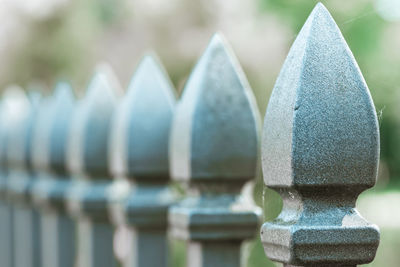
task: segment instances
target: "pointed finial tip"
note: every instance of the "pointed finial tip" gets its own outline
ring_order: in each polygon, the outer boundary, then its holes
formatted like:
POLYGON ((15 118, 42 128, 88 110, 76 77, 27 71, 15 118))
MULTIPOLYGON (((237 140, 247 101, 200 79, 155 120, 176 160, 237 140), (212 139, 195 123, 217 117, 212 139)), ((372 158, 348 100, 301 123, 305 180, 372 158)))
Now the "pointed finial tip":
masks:
POLYGON ((57 82, 57 83, 54 90, 54 95, 62 94, 62 93, 66 92, 71 91, 71 88, 69 83, 68 82, 60 81, 61 82, 57 82))
POLYGON ((74 94, 72 90, 71 85, 67 82, 61 81, 57 83, 54 91, 53 96, 54 97, 56 101, 63 101, 67 99, 72 99, 74 94))
POLYGON ((93 77, 94 78, 98 77, 99 78, 107 80, 114 83, 119 83, 116 75, 113 69, 110 64, 103 62, 100 63, 96 65, 93 77))
POLYGON ((319 2, 318 2, 314 8, 312 12, 313 15, 319 14, 323 14, 331 16, 330 13, 323 3, 319 2))
POLYGON ((100 90, 104 90, 104 88, 108 88, 108 84, 107 77, 103 72, 98 70, 98 68, 97 67, 91 79, 90 80, 86 93, 86 96, 90 98, 91 96, 95 96, 96 94, 92 92, 94 92, 100 90))
POLYGON ((148 83, 150 80, 150 83, 157 83, 152 86, 158 86, 157 84, 158 78, 159 73, 163 71, 163 68, 161 63, 158 59, 155 53, 147 53, 144 54, 137 67, 135 71, 129 86, 128 88, 128 92, 132 92, 138 89, 143 91, 143 86, 149 86, 148 83))
POLYGON ((216 32, 212 37, 205 51, 202 56, 200 61, 213 62, 220 60, 221 60, 221 57, 217 57, 216 55, 222 55, 223 60, 227 60, 231 61, 232 59, 236 60, 235 57, 233 50, 230 45, 226 39, 220 32, 216 32))
POLYGON ((144 53, 142 58, 141 61, 148 60, 153 60, 153 61, 158 59, 157 53, 153 50, 149 49, 150 50, 145 51, 145 53, 144 53))
POLYGON ((34 104, 34 106, 39 104, 43 96, 42 93, 36 90, 31 90, 33 91, 28 91, 27 96, 28 94, 28 98, 32 104, 33 106, 34 104))
POLYGON ((218 32, 216 32, 211 38, 210 43, 209 41, 210 46, 215 45, 220 45, 226 47, 227 43, 226 39, 222 33, 218 32))
MULTIPOLYGON (((340 32, 336 23, 334 19, 330 13, 324 5, 320 1, 314 8, 308 17, 299 34, 296 40, 304 40, 309 39, 311 35, 318 35, 322 35, 322 32, 329 32, 329 34, 332 34, 340 32)), ((304 42, 297 42, 301 44, 304 44, 304 42)), ((321 39, 321 36, 318 38, 321 39)))
POLYGON ((138 66, 138 70, 140 69, 144 69, 148 70, 148 68, 156 67, 156 68, 160 66, 159 61, 155 53, 153 52, 146 52, 140 61, 139 65, 138 66))
POLYGON ((123 94, 123 91, 118 79, 110 65, 106 63, 101 63, 96 65, 94 73, 90 82, 86 93, 89 98, 96 97, 98 94, 94 92, 103 91, 108 91, 113 92, 110 94, 114 94, 119 97, 123 94))

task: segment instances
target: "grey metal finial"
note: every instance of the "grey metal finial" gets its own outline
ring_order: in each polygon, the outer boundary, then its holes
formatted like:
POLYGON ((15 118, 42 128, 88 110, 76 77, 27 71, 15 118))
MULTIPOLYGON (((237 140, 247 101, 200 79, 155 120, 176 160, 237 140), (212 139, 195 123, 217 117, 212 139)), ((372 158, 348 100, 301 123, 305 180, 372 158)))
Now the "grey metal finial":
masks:
POLYGON ((15 115, 16 116, 16 120, 12 122, 12 127, 10 127, 11 133, 9 148, 7 154, 9 165, 14 169, 19 169, 28 170, 32 167, 30 162, 31 138, 31 133, 32 127, 40 100, 38 94, 33 92, 29 95, 21 96, 25 94, 22 90, 20 98, 21 103, 20 104, 25 106, 19 109, 15 115))
POLYGON ((19 159, 23 157, 24 142, 18 142, 12 141, 16 138, 20 136, 14 136, 14 132, 19 132, 20 128, 23 128, 23 122, 29 114, 30 103, 23 89, 17 86, 13 86, 6 89, 3 97, 5 101, 3 101, 3 108, 4 112, 2 115, 2 119, 3 123, 7 123, 8 127, 4 127, 5 134, 8 138, 5 154, 5 164, 9 167, 15 167, 19 165, 19 159), (17 146, 17 149, 10 149, 10 142, 12 143, 11 146, 17 146))
POLYGON ((108 191, 112 182, 109 161, 109 145, 112 119, 122 91, 111 70, 103 65, 98 68, 88 87, 86 95, 78 105, 73 119, 69 138, 68 157, 68 165, 76 178, 75 184, 68 195, 68 207, 72 216, 78 216, 78 266, 117 266, 113 253, 113 229, 108 214, 108 191))
POLYGON ((146 55, 138 66, 117 114, 115 123, 113 140, 119 144, 114 143, 115 164, 123 163, 115 173, 116 178, 126 177, 132 182, 133 186, 128 197, 124 202, 125 221, 134 234, 132 242, 133 246, 125 266, 136 267, 144 266, 157 267, 167 266, 168 260, 168 241, 166 233, 167 225, 167 212, 169 207, 174 200, 174 196, 168 187, 169 177, 168 152, 168 145, 170 129, 175 103, 175 94, 167 75, 161 65, 153 56, 146 55), (153 257, 155 252, 158 257, 153 257))
POLYGON ((361 192, 375 184, 379 155, 379 134, 376 114, 370 94, 357 64, 338 27, 325 7, 320 2, 308 18, 292 47, 277 80, 266 112, 262 145, 262 162, 265 184, 281 194, 284 204, 282 212, 274 221, 265 223, 260 232, 266 255, 273 260, 288 264, 309 266, 319 264, 355 265, 369 262, 373 260, 379 241, 379 232, 377 226, 367 223, 355 209, 356 199, 361 192))
POLYGON ((212 181, 228 179, 231 183, 235 181, 246 181, 255 177, 257 168, 259 117, 254 98, 245 76, 231 50, 226 44, 220 34, 215 34, 206 50, 193 71, 188 81, 177 109, 177 113, 174 119, 171 142, 171 169, 173 178, 181 180, 207 180, 212 181))
POLYGON ((120 134, 124 134, 122 138, 125 144, 123 153, 117 152, 115 153, 124 155, 123 162, 125 162, 125 175, 139 179, 148 179, 157 178, 168 179, 169 174, 168 157, 168 139, 170 126, 176 97, 166 73, 155 58, 147 54, 140 63, 133 77, 126 95, 121 105, 124 109, 121 113, 122 118, 118 126, 126 129, 117 130, 120 134))
POLYGON ((174 179, 188 183, 191 188, 191 195, 170 210, 170 223, 173 236, 188 241, 188 266, 240 266, 240 247, 243 240, 253 237, 258 224, 259 209, 245 202, 239 192, 243 185, 256 176, 258 163, 259 117, 255 101, 245 77, 231 50, 220 35, 216 33, 191 74, 175 113, 170 142, 170 158, 171 174, 174 179))
POLYGON ((49 162, 49 166, 52 171, 62 176, 66 175, 67 169, 66 160, 67 162, 67 150, 68 138, 69 130, 71 126, 72 119, 71 115, 73 112, 75 105, 74 95, 72 89, 69 84, 64 82, 59 82, 56 87, 53 95, 54 115, 53 114, 54 119, 53 124, 50 131, 50 138, 49 142, 50 148, 49 155, 50 157, 49 162))
POLYGON ((121 93, 120 86, 115 84, 113 76, 109 72, 104 66, 99 67, 88 88, 87 94, 85 98, 85 104, 81 114, 84 126, 81 133, 81 137, 82 154, 80 155, 84 165, 82 167, 85 174, 89 176, 101 176, 105 177, 110 174, 108 160, 109 152, 108 154, 109 147, 108 143, 110 130, 110 125, 113 113, 119 97, 121 93))

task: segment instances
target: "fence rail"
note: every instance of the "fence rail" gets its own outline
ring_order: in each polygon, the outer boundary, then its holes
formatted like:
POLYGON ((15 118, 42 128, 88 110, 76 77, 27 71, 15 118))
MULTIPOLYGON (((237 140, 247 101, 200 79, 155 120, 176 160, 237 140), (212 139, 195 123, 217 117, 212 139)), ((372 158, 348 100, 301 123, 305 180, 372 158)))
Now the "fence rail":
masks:
POLYGON ((254 204, 250 194, 244 193, 243 187, 251 186, 261 164, 266 185, 279 193, 283 200, 283 209, 276 219, 261 225, 261 239, 267 257, 288 266, 355 266, 373 261, 379 242, 379 227, 364 220, 354 207, 358 195, 375 184, 379 157, 379 133, 375 109, 366 84, 352 54, 332 17, 322 4, 317 4, 294 42, 274 87, 265 115, 262 138, 260 117, 252 91, 230 47, 220 34, 215 34, 193 70, 178 102, 167 74, 153 54, 145 56, 139 65, 125 95, 109 67, 99 65, 83 98, 75 99, 72 88, 66 83, 59 83, 51 96, 40 96, 36 93, 25 94, 21 88, 8 88, 1 99, 0 120, 0 265, 6 267, 101 267, 121 265, 127 267, 160 267, 168 265, 170 238, 186 242, 186 264, 190 267, 245 266, 241 243, 258 236, 262 210, 254 204))

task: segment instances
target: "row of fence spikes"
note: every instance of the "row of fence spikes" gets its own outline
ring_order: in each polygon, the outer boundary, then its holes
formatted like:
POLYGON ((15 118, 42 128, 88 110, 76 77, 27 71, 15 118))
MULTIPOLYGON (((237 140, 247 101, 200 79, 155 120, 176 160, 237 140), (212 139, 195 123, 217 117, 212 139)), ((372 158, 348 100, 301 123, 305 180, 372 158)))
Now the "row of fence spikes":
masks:
MULTIPOLYGON (((241 241, 253 237, 257 229, 261 210, 247 202, 240 192, 244 184, 256 176, 259 150, 259 116, 252 92, 237 61, 221 36, 216 34, 189 77, 180 101, 175 108, 175 94, 165 72, 152 56, 146 56, 140 64, 125 96, 115 77, 106 66, 98 67, 84 98, 75 101, 70 86, 59 84, 53 95, 41 99, 35 94, 26 95, 19 89, 6 90, 2 101, 0 153, 2 167, 1 190, 2 206, 13 240, 5 238, 1 246, 12 244, 15 250, 8 253, 8 262, 15 260, 17 266, 72 266, 63 264, 77 259, 79 266, 117 266, 113 254, 118 254, 124 266, 165 266, 167 262, 167 228, 169 224, 173 236, 188 241, 187 266, 239 266, 241 241), (113 253, 114 226, 131 229, 131 250, 123 254, 113 253), (168 185, 170 176, 185 185, 188 193, 185 199, 179 201, 168 185), (76 230, 78 234, 77 248, 72 237, 76 230), (39 242, 51 245, 38 247, 39 242), (41 216, 35 210, 40 206, 41 216)), ((262 225, 261 236, 266 253, 272 260, 295 265, 336 264, 359 264, 373 260, 379 240, 377 227, 366 222, 353 207, 358 194, 375 183, 378 162, 379 136, 375 110, 366 85, 355 61, 337 26, 324 6, 319 3, 311 14, 292 47, 274 88, 265 117, 262 150, 264 178, 266 185, 279 192, 285 202, 282 212, 276 220, 262 225)))
MULTIPOLYGON (((127 225, 134 231, 133 240, 136 251, 127 254, 135 256, 126 259, 126 266, 161 266, 167 263, 167 218, 169 206, 176 201, 176 195, 168 188, 169 176, 169 136, 176 99, 175 94, 165 72, 153 56, 146 56, 140 64, 125 96, 109 70, 102 65, 95 74, 83 99, 75 101, 70 86, 64 83, 58 84, 54 94, 41 99, 36 95, 28 99, 20 90, 12 89, 13 94, 18 94, 23 109, 15 111, 22 119, 14 120, 16 127, 7 127, 13 132, 7 136, 18 141, 8 143, 9 171, 16 171, 32 189, 33 200, 42 213, 40 221, 26 220, 31 230, 33 226, 47 225, 37 241, 29 237, 27 242, 53 244, 49 251, 37 254, 37 259, 28 258, 34 263, 42 261, 47 265, 60 266, 65 263, 56 259, 55 255, 61 256, 66 250, 70 258, 77 258, 80 266, 112 266, 116 264, 113 258, 113 224, 127 225), (73 231, 78 231, 77 249, 67 238, 73 235, 73 231), (128 179, 133 186, 128 192, 123 178, 128 179), (115 186, 116 182, 109 178, 114 175, 124 186, 115 186), (69 216, 78 221, 76 230, 69 216), (121 210, 110 209, 110 193, 113 206, 121 210), (154 249, 159 253, 159 257, 153 257, 154 249), (64 249, 63 244, 67 243, 71 246, 64 249), (119 205, 122 199, 126 201, 119 205)), ((259 117, 251 91, 236 60, 218 33, 213 38, 190 78, 172 131, 171 142, 176 144, 176 138, 188 140, 185 154, 176 156, 176 151, 171 151, 171 161, 182 160, 186 162, 182 167, 190 170, 185 179, 192 179, 191 186, 198 191, 202 191, 211 184, 210 192, 215 191, 213 196, 194 195, 196 206, 181 205, 189 213, 186 221, 209 220, 211 224, 219 224, 213 233, 191 233, 197 237, 183 237, 197 242, 201 240, 212 241, 222 248, 232 238, 239 241, 254 236, 258 224, 259 208, 253 207, 244 211, 245 206, 235 201, 243 184, 255 176, 258 162, 258 147, 259 117), (249 224, 244 231, 237 231, 230 215, 239 217, 241 226, 248 220, 249 224), (231 226, 221 238, 217 235, 218 229, 224 230, 223 223, 224 217, 231 226), (210 203, 219 204, 216 210, 210 212, 210 203), (228 150, 221 150, 229 143, 236 143, 228 150), (212 161, 219 166, 213 166, 201 162, 212 161), (229 111, 230 104, 237 107, 229 111), (186 114, 188 104, 191 112, 186 114), (182 133, 178 130, 182 122, 182 133)), ((31 208, 27 198, 24 203, 31 213, 35 208, 31 208)), ((240 242, 235 242, 234 254, 240 247, 240 242)), ((22 226, 17 226, 15 232, 20 231, 22 226)), ((21 254, 30 252, 19 250, 21 254)), ((177 149, 182 150, 178 142, 177 149)))

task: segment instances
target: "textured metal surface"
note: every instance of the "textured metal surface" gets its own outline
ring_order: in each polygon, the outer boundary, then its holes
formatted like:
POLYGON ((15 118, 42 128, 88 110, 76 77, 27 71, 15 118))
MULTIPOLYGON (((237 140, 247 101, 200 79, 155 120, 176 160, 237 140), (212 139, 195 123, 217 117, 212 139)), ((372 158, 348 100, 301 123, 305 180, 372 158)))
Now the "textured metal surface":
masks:
POLYGON ((110 134, 112 118, 122 92, 117 80, 108 66, 100 65, 97 70, 89 85, 85 96, 79 103, 75 110, 69 135, 67 156, 68 166, 74 177, 74 183, 68 194, 68 210, 72 216, 76 216, 80 233, 77 244, 78 260, 78 266, 92 267, 112 266, 116 265, 112 247, 113 241, 112 233, 113 229, 108 214, 108 202, 110 186, 112 182, 109 161, 110 134))
POLYGON ((261 230, 261 236, 267 256, 273 260, 289 264, 311 266, 318 264, 355 265, 369 262, 373 260, 379 241, 379 232, 377 226, 369 223, 362 218, 355 208, 356 199, 361 192, 375 184, 379 155, 379 134, 376 114, 369 91, 355 60, 334 20, 322 4, 318 4, 310 15, 294 43, 277 80, 266 112, 262 144, 262 164, 265 184, 279 193, 284 203, 282 212, 274 221, 265 223, 261 230))
POLYGON ((190 251, 187 266, 219 266, 225 261, 236 266, 240 262, 232 263, 232 254, 239 261, 238 251, 243 240, 254 236, 259 220, 260 210, 246 201, 246 196, 240 195, 240 190, 244 184, 255 177, 258 163, 259 116, 252 92, 238 63, 232 52, 220 35, 216 34, 192 72, 186 85, 174 117, 170 142, 170 164, 173 178, 186 183, 189 187, 189 196, 171 209, 169 217, 173 237, 189 240, 190 251), (213 246, 225 251, 221 255, 209 252, 208 248, 213 246), (231 243, 230 247, 217 246, 222 242, 231 243))
MULTIPOLYGON (((125 266, 139 266, 158 267, 167 266, 167 212, 169 207, 174 200, 174 196, 168 187, 169 177, 168 154, 168 144, 170 128, 175 104, 175 96, 174 91, 165 71, 153 56, 148 55, 143 58, 138 67, 129 86, 127 93, 118 109, 113 126, 112 158, 116 181, 124 177, 128 178, 133 186, 129 189, 129 196, 124 201, 123 206, 125 221, 134 233, 132 243, 132 250, 125 266), (159 256, 154 258, 154 252, 159 256)), ((118 196, 124 193, 116 191, 114 195, 118 196)))
POLYGON ((223 42, 222 38, 217 34, 212 39, 207 49, 196 65, 185 87, 174 121, 176 125, 173 129, 171 141, 171 166, 172 176, 178 180, 189 180, 193 181, 210 179, 211 181, 228 179, 232 183, 236 181, 240 183, 254 178, 257 168, 258 122, 259 118, 254 97, 241 69, 231 50, 223 42))

